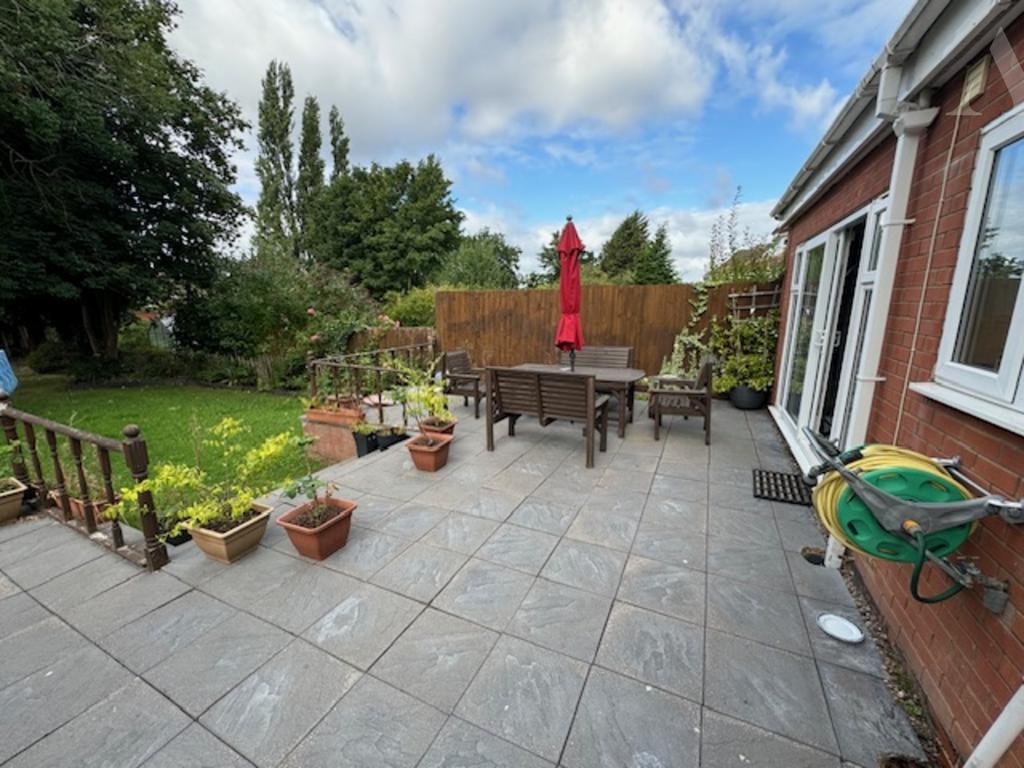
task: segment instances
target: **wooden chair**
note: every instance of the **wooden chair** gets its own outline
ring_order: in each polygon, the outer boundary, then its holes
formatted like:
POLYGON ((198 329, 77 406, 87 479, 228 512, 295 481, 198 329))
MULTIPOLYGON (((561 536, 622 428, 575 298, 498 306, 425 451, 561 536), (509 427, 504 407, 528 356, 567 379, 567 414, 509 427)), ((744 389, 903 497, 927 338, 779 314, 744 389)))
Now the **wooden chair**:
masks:
MULTIPOLYGON (((633 367, 633 347, 617 346, 585 346, 584 348, 576 352, 575 364, 582 367, 629 368, 633 367)), ((566 366, 570 365, 570 357, 568 352, 560 352, 560 365, 566 366)))
POLYGON ((649 392, 649 404, 650 414, 654 421, 654 432, 655 440, 660 440, 660 429, 662 425, 662 417, 667 415, 700 416, 704 419, 705 444, 710 445, 711 425, 713 362, 706 362, 702 367, 696 380, 686 380, 676 377, 654 377, 649 392))
POLYGON ((473 368, 467 351, 463 349, 457 349, 446 353, 442 356, 441 369, 445 384, 445 394, 460 395, 464 397, 464 405, 468 406, 469 397, 473 397, 475 418, 480 418, 481 382, 481 376, 479 370, 473 368))
POLYGON ((596 429, 600 434, 599 450, 604 453, 607 449, 608 413, 609 396, 596 394, 594 376, 571 373, 552 373, 528 371, 517 369, 489 367, 485 369, 487 398, 486 423, 487 450, 494 451, 494 423, 508 418, 508 434, 514 438, 516 421, 523 415, 536 416, 542 427, 560 419, 583 423, 586 443, 586 468, 594 467, 594 434, 596 429))

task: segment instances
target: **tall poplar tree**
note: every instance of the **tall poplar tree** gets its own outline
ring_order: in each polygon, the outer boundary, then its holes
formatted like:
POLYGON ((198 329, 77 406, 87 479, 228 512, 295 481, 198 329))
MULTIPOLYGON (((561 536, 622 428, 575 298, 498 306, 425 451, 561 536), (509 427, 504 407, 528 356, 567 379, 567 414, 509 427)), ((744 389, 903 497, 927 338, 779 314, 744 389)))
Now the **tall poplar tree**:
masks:
POLYGON ((329 115, 329 135, 332 159, 331 180, 349 173, 349 139, 345 133, 344 122, 336 106, 332 106, 329 115))
POLYGON ((298 254, 297 218, 295 208, 292 134, 294 90, 290 69, 286 63, 272 60, 262 81, 262 92, 258 113, 258 144, 259 152, 256 162, 256 172, 261 184, 261 190, 257 204, 255 241, 257 254, 263 255, 270 251, 298 254))
POLYGON ((295 205, 297 225, 298 251, 305 258, 309 259, 310 237, 316 205, 324 189, 325 164, 320 154, 322 142, 320 128, 320 111, 319 104, 315 96, 307 96, 303 107, 295 205))

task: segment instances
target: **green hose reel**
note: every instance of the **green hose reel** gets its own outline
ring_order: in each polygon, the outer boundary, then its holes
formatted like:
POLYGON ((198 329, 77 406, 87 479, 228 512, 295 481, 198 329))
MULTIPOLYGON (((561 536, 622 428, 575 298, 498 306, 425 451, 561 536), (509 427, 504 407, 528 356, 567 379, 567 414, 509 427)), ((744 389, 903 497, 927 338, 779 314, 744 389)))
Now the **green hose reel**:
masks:
MULTIPOLYGON (((851 542, 867 553, 891 561, 914 563, 919 559, 918 547, 905 537, 886 530, 861 498, 855 494, 852 488, 848 488, 841 494, 837 512, 838 521, 851 542)), ((935 474, 912 468, 892 467, 872 470, 859 476, 863 481, 905 501, 916 503, 944 503, 961 501, 968 498, 956 484, 935 474)), ((961 547, 971 533, 973 523, 966 523, 952 528, 928 533, 925 537, 925 545, 929 551, 940 557, 947 556, 961 547)))

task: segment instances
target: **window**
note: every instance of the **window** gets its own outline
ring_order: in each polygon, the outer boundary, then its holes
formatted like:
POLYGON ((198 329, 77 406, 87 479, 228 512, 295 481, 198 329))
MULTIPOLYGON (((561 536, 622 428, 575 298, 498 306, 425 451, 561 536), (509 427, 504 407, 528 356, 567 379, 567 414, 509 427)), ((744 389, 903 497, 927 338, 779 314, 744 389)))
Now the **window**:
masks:
POLYGON ((1015 110, 984 129, 975 169, 965 222, 936 371, 936 381, 994 402, 1024 410, 1024 394, 1020 385, 1021 372, 1024 367, 1024 302, 1020 288, 1024 266, 1024 112, 1015 110))

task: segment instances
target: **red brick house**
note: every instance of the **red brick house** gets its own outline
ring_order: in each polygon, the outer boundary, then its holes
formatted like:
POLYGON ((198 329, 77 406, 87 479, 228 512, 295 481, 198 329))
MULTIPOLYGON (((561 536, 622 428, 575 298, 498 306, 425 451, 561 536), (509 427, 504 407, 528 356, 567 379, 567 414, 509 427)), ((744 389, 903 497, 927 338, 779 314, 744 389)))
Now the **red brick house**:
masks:
MULTIPOLYGON (((808 425, 847 447, 867 442, 896 444, 933 456, 960 456, 970 477, 993 492, 1015 500, 1024 497, 1024 136, 1024 3, 992 0, 918 0, 772 211, 787 236, 787 273, 772 415, 804 470, 814 463, 799 429, 808 425)), ((917 604, 906 591, 908 566, 858 556, 857 566, 924 692, 951 761, 968 756, 1024 679, 1024 530, 989 517, 962 549, 986 574, 1009 582, 1009 605, 998 615, 983 607, 979 594, 965 593, 938 605, 917 604)), ((1000 765, 1024 766, 1024 739, 1018 739, 1000 765)), ((945 586, 938 574, 931 574, 930 590, 945 586)))

